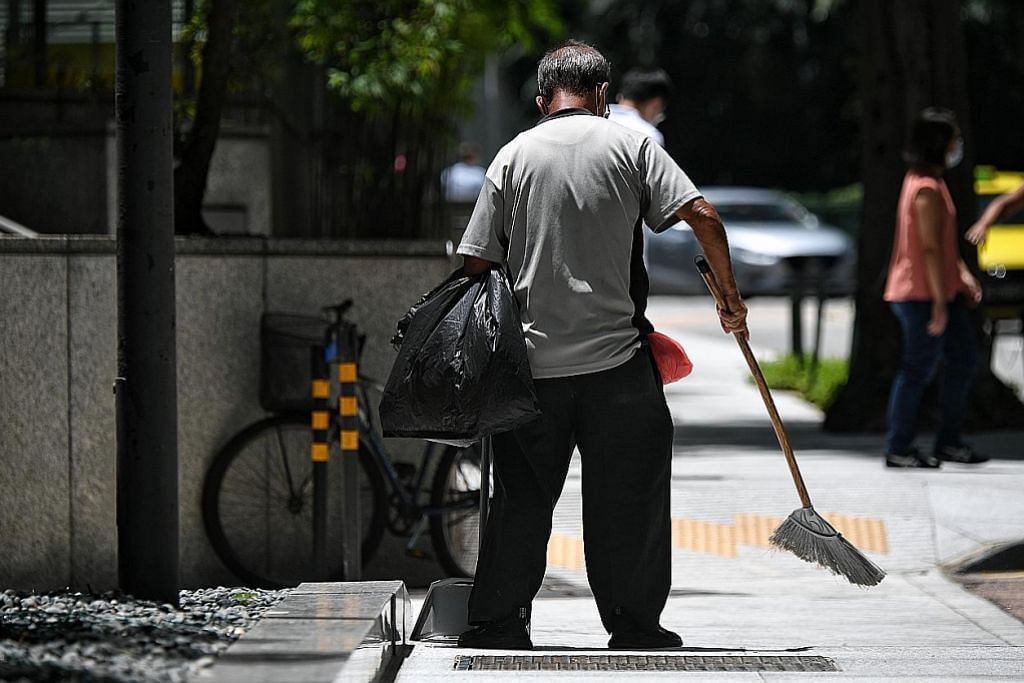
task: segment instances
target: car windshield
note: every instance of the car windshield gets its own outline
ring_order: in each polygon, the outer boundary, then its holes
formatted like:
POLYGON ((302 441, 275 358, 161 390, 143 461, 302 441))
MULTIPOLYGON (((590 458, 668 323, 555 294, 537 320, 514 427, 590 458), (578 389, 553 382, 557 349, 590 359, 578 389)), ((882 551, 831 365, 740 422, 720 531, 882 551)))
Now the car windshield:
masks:
POLYGON ((804 222, 804 216, 794 207, 786 204, 776 203, 723 203, 714 205, 725 224, 738 222, 783 223, 804 222))

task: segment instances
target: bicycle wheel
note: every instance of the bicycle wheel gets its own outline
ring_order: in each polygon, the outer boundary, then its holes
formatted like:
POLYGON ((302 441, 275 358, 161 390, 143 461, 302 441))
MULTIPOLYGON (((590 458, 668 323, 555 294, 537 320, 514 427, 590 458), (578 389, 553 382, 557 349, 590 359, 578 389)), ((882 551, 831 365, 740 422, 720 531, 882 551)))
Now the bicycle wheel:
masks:
MULTIPOLYGON (((204 526, 214 550, 227 567, 247 585, 262 587, 285 587, 316 579, 312 559, 312 508, 313 504, 312 463, 309 456, 312 435, 307 414, 275 415, 254 423, 235 435, 218 453, 205 477, 202 500, 204 526)), ((382 539, 386 512, 386 498, 382 476, 365 447, 360 445, 360 512, 362 532, 362 558, 364 563, 372 557, 382 539)), ((343 513, 341 460, 336 458, 328 468, 328 534, 327 545, 329 576, 335 580, 343 579, 341 534, 343 513)))
POLYGON ((478 443, 468 448, 449 447, 443 455, 434 476, 431 492, 431 506, 442 510, 431 518, 431 538, 439 562, 450 577, 472 577, 475 572, 479 548, 480 516, 481 456, 478 443))

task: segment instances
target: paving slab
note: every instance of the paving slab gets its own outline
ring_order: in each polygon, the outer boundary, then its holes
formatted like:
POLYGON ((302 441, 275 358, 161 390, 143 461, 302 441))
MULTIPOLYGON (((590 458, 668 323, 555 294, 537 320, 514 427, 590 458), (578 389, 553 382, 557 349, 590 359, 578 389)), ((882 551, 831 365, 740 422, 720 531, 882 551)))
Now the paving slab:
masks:
MULTIPOLYGON (((890 574, 879 586, 865 590, 767 545, 767 534, 800 503, 758 394, 734 341, 715 332, 714 326, 690 326, 697 317, 714 313, 688 308, 670 311, 667 301, 654 301, 651 313, 657 327, 682 340, 695 364, 694 375, 665 389, 676 426, 672 483, 673 551, 672 591, 661 622, 683 636, 685 647, 665 655, 741 657, 820 656, 835 661, 835 673, 652 671, 457 671, 458 656, 490 655, 597 656, 611 654, 585 576, 581 518, 583 465, 575 458, 554 515, 545 584, 534 604, 532 631, 535 651, 524 653, 467 650, 439 643, 417 643, 397 675, 400 683, 437 679, 470 680, 496 677, 553 681, 594 681, 636 676, 715 681, 790 680, 1024 680, 1024 623, 946 576, 945 568, 962 557, 996 543, 1024 537, 1024 463, 1019 452, 1024 432, 971 435, 972 441, 995 458, 980 466, 947 465, 938 471, 891 470, 882 466, 881 435, 830 435, 821 431, 822 412, 791 394, 776 392, 776 399, 817 511, 829 516, 852 542, 890 574)), ((777 350, 754 339, 755 350, 766 357, 777 350)))
POLYGON ((260 621, 218 658, 214 666, 199 673, 194 680, 222 683, 253 683, 279 681, 329 682, 334 681, 369 681, 378 679, 404 646, 412 612, 404 582, 352 582, 304 583, 291 592, 260 621))

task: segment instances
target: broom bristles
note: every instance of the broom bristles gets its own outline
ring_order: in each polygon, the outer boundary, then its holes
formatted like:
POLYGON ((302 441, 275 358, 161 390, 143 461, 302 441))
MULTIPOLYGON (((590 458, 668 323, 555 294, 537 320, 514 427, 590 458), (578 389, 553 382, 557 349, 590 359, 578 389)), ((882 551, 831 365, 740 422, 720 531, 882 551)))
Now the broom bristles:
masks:
POLYGON ((865 556, 811 507, 797 509, 775 530, 770 539, 771 545, 791 552, 801 559, 821 566, 857 585, 876 586, 886 575, 884 571, 865 556))

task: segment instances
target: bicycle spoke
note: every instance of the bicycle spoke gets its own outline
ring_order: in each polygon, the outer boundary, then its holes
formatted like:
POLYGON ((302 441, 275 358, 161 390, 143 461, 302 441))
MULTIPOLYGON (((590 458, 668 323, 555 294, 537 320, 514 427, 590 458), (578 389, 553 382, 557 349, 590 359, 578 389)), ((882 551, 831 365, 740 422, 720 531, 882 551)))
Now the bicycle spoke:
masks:
POLYGON ((268 482, 266 475, 249 470, 240 470, 231 472, 230 480, 234 486, 235 482, 255 491, 264 491, 268 482))
MULTIPOLYGON (((215 551, 238 575, 255 584, 293 585, 313 577, 312 539, 313 533, 313 471, 308 458, 308 422, 298 417, 272 417, 248 430, 243 439, 230 442, 227 450, 217 456, 231 458, 216 476, 213 486, 204 488, 204 520, 214 519, 217 528, 210 532, 215 551)), ((383 482, 379 483, 361 466, 359 492, 364 549, 367 557, 371 556, 383 530, 383 482)), ((342 499, 336 493, 328 496, 329 529, 333 535, 328 540, 328 556, 332 574, 341 567, 340 546, 337 539, 342 499)), ((334 491, 338 481, 335 473, 328 484, 330 491, 334 491)))
POLYGON ((261 511, 265 510, 267 506, 265 502, 260 500, 251 500, 247 501, 243 500, 231 501, 222 500, 220 508, 225 509, 237 510, 242 509, 246 510, 261 511))
POLYGON ((275 433, 277 442, 278 450, 283 464, 290 495, 294 496, 295 492, 290 467, 288 462, 287 453, 284 445, 280 426, 275 427, 275 433))

